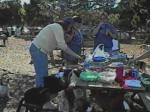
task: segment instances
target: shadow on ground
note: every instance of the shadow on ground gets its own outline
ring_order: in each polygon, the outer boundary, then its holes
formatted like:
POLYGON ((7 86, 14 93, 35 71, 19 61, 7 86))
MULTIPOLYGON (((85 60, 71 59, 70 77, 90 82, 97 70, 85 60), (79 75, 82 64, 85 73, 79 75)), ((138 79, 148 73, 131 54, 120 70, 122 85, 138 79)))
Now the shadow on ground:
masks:
POLYGON ((0 47, 7 47, 4 45, 0 45, 0 47))
POLYGON ((0 112, 4 112, 3 111, 6 106, 8 99, 8 97, 1 97, 0 100, 0 112))

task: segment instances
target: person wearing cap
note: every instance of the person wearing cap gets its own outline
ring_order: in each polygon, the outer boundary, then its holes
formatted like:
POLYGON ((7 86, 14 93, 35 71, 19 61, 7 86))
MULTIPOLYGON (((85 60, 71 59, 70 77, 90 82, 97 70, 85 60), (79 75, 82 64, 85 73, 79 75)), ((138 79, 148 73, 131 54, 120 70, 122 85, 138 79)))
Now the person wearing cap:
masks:
MULTIPOLYGON (((82 23, 82 19, 78 16, 76 16, 72 17, 72 18, 74 22, 73 23, 73 27, 71 35, 72 39, 71 37, 69 41, 69 38, 67 42, 68 47, 74 51, 76 53, 80 55, 81 53, 81 51, 83 39, 82 32, 81 34, 80 28, 82 23)), ((79 63, 78 62, 78 59, 73 57, 73 56, 65 54, 64 53, 64 58, 67 64, 72 64, 70 65, 75 64, 79 63)))
POLYGON ((64 33, 69 32, 72 27, 72 24, 68 21, 61 21, 56 23, 50 24, 44 27, 36 36, 32 42, 31 46, 30 47, 30 51, 31 57, 33 61, 34 66, 36 74, 36 87, 43 87, 44 85, 44 77, 48 76, 48 54, 57 48, 59 48, 69 55, 70 55, 78 59, 81 59, 81 57, 70 49, 67 45, 64 38, 64 33))
MULTIPOLYGON (((68 36, 65 37, 66 40, 67 38, 67 43, 68 47, 74 51, 76 53, 80 55, 81 53, 81 51, 83 39, 82 32, 81 34, 80 28, 82 24, 82 20, 79 16, 75 16, 71 18, 73 19, 73 21, 73 23, 72 21, 73 27, 72 32, 69 32, 70 37, 68 36)), ((81 96, 82 98, 85 91, 79 88, 75 88, 77 89, 68 89, 70 90, 65 92, 65 93, 67 97, 67 99, 70 105, 70 108, 74 107, 73 106, 78 100, 79 98, 80 100, 81 96), (73 95, 75 97, 69 97, 73 95)), ((77 59, 70 55, 68 55, 65 53, 64 52, 64 57, 66 64, 66 65, 71 66, 69 65, 74 65, 78 64, 78 59, 77 59)))
MULTIPOLYGON (((101 16, 101 22, 94 31, 95 32, 93 32, 95 36, 94 43, 94 49, 100 44, 104 44, 104 51, 107 52, 111 52, 113 49, 113 41, 115 45, 116 46, 116 44, 118 44, 115 39, 117 36, 117 31, 115 27, 109 23, 108 22, 108 14, 106 13, 102 13, 101 16), (113 40, 114 38, 114 42, 113 40)), ((119 47, 115 47, 115 48, 118 48, 119 50, 119 47)))

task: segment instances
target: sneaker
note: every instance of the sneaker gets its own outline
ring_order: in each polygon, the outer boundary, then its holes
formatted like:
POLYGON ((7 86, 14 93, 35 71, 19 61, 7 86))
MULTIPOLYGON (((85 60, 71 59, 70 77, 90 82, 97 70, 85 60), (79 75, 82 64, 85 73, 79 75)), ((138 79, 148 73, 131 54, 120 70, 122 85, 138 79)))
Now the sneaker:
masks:
POLYGON ((48 102, 47 103, 43 105, 43 109, 52 109, 53 110, 58 109, 58 105, 50 101, 48 102))

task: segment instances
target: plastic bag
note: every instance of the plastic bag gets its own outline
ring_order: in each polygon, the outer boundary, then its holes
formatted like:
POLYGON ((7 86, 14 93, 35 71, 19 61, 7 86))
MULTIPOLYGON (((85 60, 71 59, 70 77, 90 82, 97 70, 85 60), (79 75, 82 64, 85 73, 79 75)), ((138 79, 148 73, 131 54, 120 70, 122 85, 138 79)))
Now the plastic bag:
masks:
POLYGON ((104 45, 103 44, 99 44, 96 48, 93 53, 93 61, 96 62, 104 62, 108 60, 109 54, 106 52, 104 52, 104 45))
POLYGON ((113 71, 107 71, 99 73, 99 77, 100 81, 107 83, 111 83, 115 81, 116 75, 117 74, 113 71))
POLYGON ((99 44, 95 49, 93 53, 93 57, 106 57, 104 51, 104 45, 103 44, 99 44))

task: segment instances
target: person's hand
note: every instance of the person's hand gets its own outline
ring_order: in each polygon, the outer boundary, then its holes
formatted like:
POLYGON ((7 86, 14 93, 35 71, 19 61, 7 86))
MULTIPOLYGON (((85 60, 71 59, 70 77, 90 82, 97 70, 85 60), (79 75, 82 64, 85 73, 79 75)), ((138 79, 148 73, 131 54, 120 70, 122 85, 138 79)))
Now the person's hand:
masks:
POLYGON ((113 32, 108 31, 106 33, 107 36, 111 36, 111 38, 113 34, 111 33, 113 32))
POLYGON ((108 36, 110 32, 111 31, 107 28, 105 31, 105 34, 108 36))
POLYGON ((106 35, 108 36, 109 35, 109 31, 106 31, 106 35))
POLYGON ((81 57, 84 61, 86 57, 85 55, 81 55, 81 57))
POLYGON ((79 59, 80 62, 83 62, 85 59, 85 55, 81 55, 79 59))

